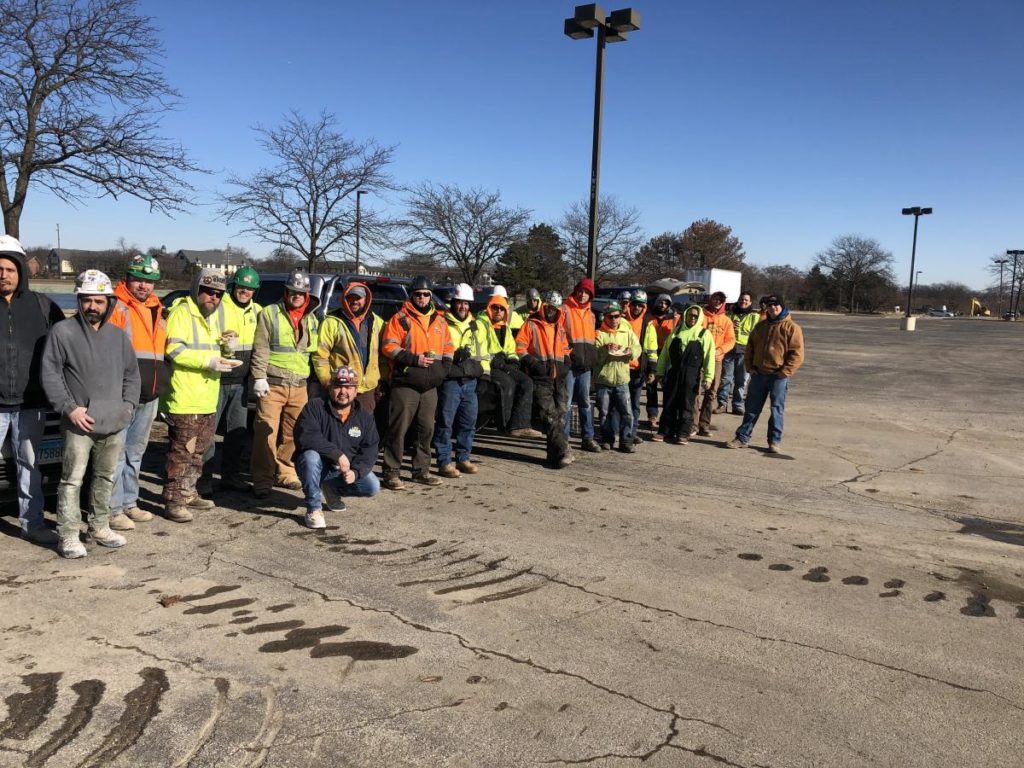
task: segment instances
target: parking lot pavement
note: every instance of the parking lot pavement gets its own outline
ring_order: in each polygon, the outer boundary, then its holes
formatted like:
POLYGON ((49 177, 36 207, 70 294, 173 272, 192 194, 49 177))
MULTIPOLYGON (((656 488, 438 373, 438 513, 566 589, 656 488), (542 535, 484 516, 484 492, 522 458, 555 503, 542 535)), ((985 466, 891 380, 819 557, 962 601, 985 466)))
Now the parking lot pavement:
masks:
MULTIPOLYGON (((646 443, 636 454, 582 454, 566 471, 543 470, 540 442, 479 436, 480 475, 350 503, 320 534, 302 528, 298 493, 276 492, 265 509, 238 492, 217 496, 220 507, 184 527, 160 519, 139 526, 126 549, 69 562, 12 537, 2 538, 0 665, 0 765, 95 766, 514 766, 562 764, 681 766, 1019 766, 1024 737, 1024 529, 1020 397, 1024 325, 969 319, 921 319, 915 333, 900 332, 894 319, 798 316, 806 335, 807 361, 789 390, 783 455, 722 449, 739 418, 716 415, 717 436, 682 446, 646 443)), ((145 502, 158 500, 159 444, 146 466, 145 502)), ((763 421, 752 444, 766 445, 763 421)))

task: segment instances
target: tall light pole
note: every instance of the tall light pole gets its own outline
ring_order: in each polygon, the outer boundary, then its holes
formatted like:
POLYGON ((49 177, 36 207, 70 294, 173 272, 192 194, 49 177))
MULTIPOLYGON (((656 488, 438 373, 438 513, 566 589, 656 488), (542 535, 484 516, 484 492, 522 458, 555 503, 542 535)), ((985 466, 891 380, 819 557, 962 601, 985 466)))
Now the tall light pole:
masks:
POLYGON ((361 205, 360 207, 361 196, 369 193, 359 188, 356 192, 356 209, 355 232, 355 273, 359 275, 360 259, 360 236, 361 214, 361 205))
POLYGON ((604 53, 606 43, 626 41, 628 32, 640 29, 640 14, 630 8, 615 10, 608 17, 598 4, 576 5, 573 17, 564 20, 564 33, 572 39, 588 39, 597 31, 597 47, 595 77, 595 98, 593 130, 587 264, 587 274, 596 284, 598 207, 603 94, 604 53))
POLYGON ((994 263, 998 264, 1000 268, 1000 279, 998 297, 998 315, 1001 319, 1003 312, 1003 296, 1004 274, 1004 265, 1008 263, 1009 259, 997 259, 994 263))
POLYGON ((917 206, 902 209, 902 215, 914 215, 914 227, 912 249, 912 257, 910 269, 910 283, 908 287, 908 298, 906 314, 905 316, 907 321, 903 326, 908 330, 913 330, 912 324, 909 322, 912 312, 912 308, 916 253, 916 244, 918 228, 918 223, 920 216, 932 214, 933 210, 931 207, 923 207, 917 206))
POLYGON ((1009 309, 1011 321, 1015 321, 1017 316, 1020 298, 1021 285, 1024 281, 1018 278, 1018 256, 1024 256, 1024 250, 1007 250, 1005 255, 1013 257, 1013 266, 1011 274, 1010 295, 1010 305, 1009 309), (1017 284, 1017 292, 1015 297, 1014 290, 1015 280, 1017 284))

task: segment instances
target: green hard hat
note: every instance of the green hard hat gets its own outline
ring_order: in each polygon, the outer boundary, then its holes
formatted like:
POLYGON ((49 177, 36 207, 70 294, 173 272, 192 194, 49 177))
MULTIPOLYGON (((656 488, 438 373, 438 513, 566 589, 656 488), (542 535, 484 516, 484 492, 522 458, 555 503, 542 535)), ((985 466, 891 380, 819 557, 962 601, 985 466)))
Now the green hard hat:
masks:
POLYGON ((126 271, 127 275, 144 280, 156 281, 160 279, 160 272, 158 263, 154 257, 150 255, 137 254, 130 261, 126 271))
POLYGON ((235 272, 231 281, 233 285, 251 289, 258 289, 260 286, 260 280, 259 275, 255 269, 249 266, 243 266, 235 272))
POLYGON ((612 300, 608 302, 603 311, 603 314, 608 314, 614 312, 622 312, 622 306, 618 301, 612 300))

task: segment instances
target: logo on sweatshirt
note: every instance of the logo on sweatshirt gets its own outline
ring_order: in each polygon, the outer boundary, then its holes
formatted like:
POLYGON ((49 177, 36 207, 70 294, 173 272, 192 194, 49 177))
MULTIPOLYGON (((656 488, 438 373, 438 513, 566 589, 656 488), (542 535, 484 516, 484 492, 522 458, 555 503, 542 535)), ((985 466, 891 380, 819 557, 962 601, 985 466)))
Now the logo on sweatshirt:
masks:
POLYGON ((362 432, 359 426, 351 426, 348 431, 349 436, 355 439, 361 438, 362 432))

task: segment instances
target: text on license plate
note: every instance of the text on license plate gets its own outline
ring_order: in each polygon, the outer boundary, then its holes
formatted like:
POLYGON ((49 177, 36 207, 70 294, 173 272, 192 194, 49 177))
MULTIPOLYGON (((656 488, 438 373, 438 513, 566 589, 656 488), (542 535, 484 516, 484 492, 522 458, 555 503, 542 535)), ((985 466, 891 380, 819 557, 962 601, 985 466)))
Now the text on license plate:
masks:
POLYGON ((63 454, 64 444, 62 439, 50 439, 42 441, 39 452, 38 461, 39 465, 58 463, 62 462, 63 458, 63 454))

